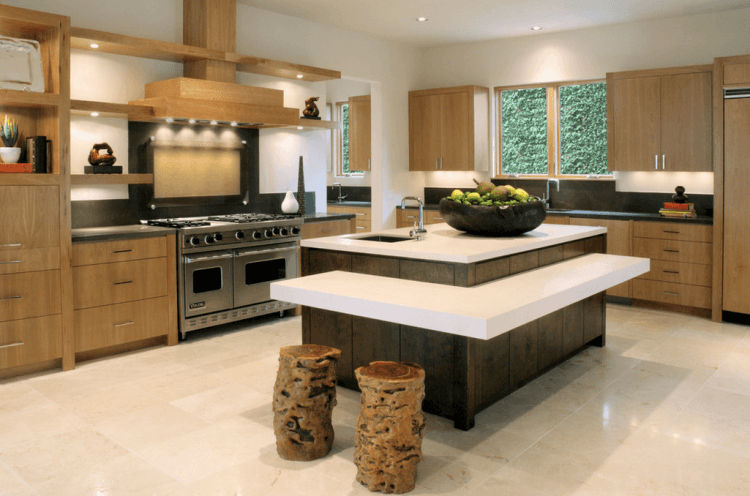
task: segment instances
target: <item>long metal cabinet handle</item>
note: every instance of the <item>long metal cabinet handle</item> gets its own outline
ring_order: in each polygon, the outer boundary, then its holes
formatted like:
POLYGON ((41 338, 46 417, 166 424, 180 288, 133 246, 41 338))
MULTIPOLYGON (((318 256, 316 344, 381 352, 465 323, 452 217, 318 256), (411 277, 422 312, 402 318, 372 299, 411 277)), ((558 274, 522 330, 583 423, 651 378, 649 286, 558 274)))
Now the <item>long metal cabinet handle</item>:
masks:
POLYGON ((665 155, 662 155, 662 170, 666 169, 665 168, 665 155))
POLYGON ((440 159, 436 158, 436 170, 439 170, 438 161, 440 159))
POLYGON ((658 155, 655 155, 655 169, 658 170, 658 155))
POLYGON ((673 250, 665 249, 662 251, 674 253, 678 253, 681 251, 677 250, 673 250))
POLYGON ((681 273, 678 271, 673 271, 663 270, 664 273, 677 274, 681 273))
POLYGON ((230 252, 219 255, 211 256, 203 256, 193 257, 187 256, 185 257, 186 263, 190 263, 204 261, 220 259, 232 258, 232 253, 230 252))
POLYGON ((24 345, 24 342, 16 342, 18 343, 14 343, 5 345, 0 345, 0 349, 7 348, 24 345))
POLYGON ((678 234, 681 232, 679 231, 675 231, 665 230, 662 232, 667 233, 671 233, 678 234))
POLYGON ((127 249, 123 250, 118 250, 111 252, 115 254, 120 253, 125 253, 130 252, 133 250, 131 249, 127 249))
POLYGON ((113 285, 121 285, 133 283, 133 282, 131 279, 130 281, 114 282, 113 285))
POLYGON ((10 261, 0 262, 0 264, 12 264, 21 263, 21 260, 13 260, 15 261, 10 261))
POLYGON ((4 297, 0 298, 0 301, 15 299, 21 299, 22 297, 22 295, 14 295, 16 296, 4 297))
POLYGON ((676 293, 663 291, 662 294, 667 295, 679 296, 679 293, 676 293))
POLYGON ((118 324, 114 324, 114 327, 119 327, 126 326, 134 324, 134 321, 129 321, 127 322, 126 322, 118 324))
POLYGON ((4 244, 0 245, 0 247, 19 247, 22 245, 19 243, 12 243, 10 244, 4 244))

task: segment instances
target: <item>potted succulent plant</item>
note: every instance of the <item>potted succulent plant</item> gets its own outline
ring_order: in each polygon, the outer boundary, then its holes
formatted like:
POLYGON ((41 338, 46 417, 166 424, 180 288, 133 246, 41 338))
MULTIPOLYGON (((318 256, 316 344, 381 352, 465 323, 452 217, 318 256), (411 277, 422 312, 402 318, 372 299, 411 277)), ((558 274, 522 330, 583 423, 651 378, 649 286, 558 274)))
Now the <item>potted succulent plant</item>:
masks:
POLYGON ((3 123, 0 127, 0 137, 4 146, 0 148, 0 157, 4 163, 17 163, 21 154, 21 148, 15 146, 18 140, 18 126, 16 120, 9 119, 6 114, 3 123))

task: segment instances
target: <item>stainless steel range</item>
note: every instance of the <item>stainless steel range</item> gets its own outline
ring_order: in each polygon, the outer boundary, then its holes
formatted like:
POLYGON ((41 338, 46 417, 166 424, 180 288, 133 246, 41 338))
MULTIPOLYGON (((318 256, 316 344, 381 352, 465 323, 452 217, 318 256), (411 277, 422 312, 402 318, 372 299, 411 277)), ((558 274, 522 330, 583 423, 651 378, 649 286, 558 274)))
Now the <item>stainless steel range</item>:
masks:
POLYGON ((300 233, 303 218, 296 216, 268 214, 238 214, 223 216, 152 220, 143 222, 152 225, 177 228, 179 329, 184 339, 187 332, 220 324, 241 320, 274 312, 283 312, 297 305, 270 299, 270 282, 298 277, 300 233))

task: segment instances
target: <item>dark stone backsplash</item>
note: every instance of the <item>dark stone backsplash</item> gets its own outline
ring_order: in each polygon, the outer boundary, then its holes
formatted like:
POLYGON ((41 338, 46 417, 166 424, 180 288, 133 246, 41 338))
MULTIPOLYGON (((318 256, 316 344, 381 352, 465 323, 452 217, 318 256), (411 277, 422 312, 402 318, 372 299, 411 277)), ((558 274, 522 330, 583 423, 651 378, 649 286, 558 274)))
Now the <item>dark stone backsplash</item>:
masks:
MULTIPOLYGON (((371 187, 341 186, 341 194, 346 197, 344 201, 354 201, 371 202, 371 187)), ((327 201, 337 201, 339 194, 339 186, 329 186, 326 188, 327 194, 327 201)))
MULTIPOLYGON (((645 213, 658 213, 664 202, 671 201, 672 193, 651 193, 617 192, 614 181, 571 181, 560 181, 560 191, 556 190, 554 183, 550 183, 551 208, 558 209, 590 210, 599 211, 645 213)), ((537 180, 525 180, 521 179, 511 180, 491 180, 495 185, 506 184, 524 189, 531 195, 542 197, 546 194, 546 182, 537 180)), ((689 202, 694 203, 697 215, 713 216, 713 195, 699 194, 691 194, 687 191, 689 202)), ((465 189, 459 188, 425 188, 425 204, 438 204, 441 198, 449 196, 454 189, 465 189)))

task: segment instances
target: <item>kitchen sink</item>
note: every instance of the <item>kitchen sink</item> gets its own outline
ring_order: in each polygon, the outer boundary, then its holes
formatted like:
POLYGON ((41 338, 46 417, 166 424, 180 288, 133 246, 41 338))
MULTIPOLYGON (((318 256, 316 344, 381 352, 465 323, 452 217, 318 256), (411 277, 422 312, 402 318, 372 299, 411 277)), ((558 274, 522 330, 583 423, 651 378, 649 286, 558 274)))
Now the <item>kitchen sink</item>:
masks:
POLYGON ((360 236, 352 236, 351 239, 369 241, 384 242, 391 243, 395 242, 408 241, 416 239, 409 236, 383 235, 362 235, 360 236))

